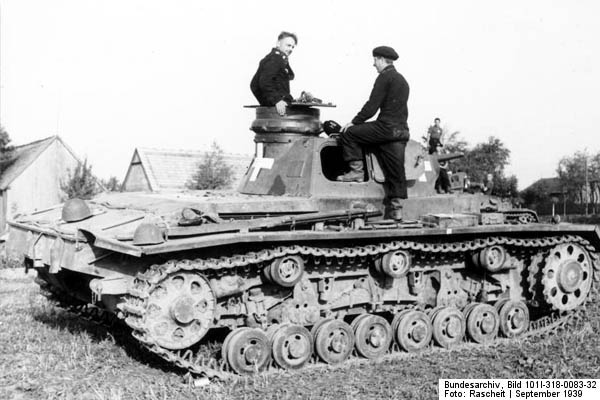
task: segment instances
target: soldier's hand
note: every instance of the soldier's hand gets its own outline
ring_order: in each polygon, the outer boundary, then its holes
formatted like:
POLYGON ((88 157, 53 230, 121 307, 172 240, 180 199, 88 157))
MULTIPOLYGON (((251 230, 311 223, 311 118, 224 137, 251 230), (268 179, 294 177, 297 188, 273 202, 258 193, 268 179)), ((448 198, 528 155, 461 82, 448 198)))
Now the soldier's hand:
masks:
POLYGON ((287 103, 283 100, 280 100, 275 106, 280 116, 284 116, 286 112, 287 103))
POLYGON ((347 129, 351 127, 352 126, 354 125, 351 123, 349 123, 345 125, 341 130, 342 133, 345 133, 347 129))

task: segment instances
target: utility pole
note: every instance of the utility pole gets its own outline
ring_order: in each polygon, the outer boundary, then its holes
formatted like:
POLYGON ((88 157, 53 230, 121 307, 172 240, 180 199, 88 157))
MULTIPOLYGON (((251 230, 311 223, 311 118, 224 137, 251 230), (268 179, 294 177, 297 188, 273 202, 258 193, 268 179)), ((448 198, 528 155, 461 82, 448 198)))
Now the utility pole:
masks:
POLYGON ((587 147, 584 154, 585 160, 584 164, 585 168, 585 215, 587 218, 588 214, 588 207, 589 195, 589 191, 588 186, 589 188, 588 175, 588 164, 587 147))

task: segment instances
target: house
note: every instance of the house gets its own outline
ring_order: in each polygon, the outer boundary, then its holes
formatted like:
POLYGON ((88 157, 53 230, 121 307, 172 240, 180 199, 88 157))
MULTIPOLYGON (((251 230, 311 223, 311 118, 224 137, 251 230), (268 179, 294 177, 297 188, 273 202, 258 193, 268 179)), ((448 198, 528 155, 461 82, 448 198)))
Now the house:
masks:
POLYGON ((598 180, 590 180, 589 183, 590 192, 586 192, 584 183, 581 184, 580 189, 576 190, 566 187, 564 183, 557 177, 551 178, 541 178, 522 191, 521 194, 524 200, 524 206, 535 210, 541 215, 549 215, 554 213, 565 214, 583 214, 589 202, 591 204, 592 212, 596 212, 597 199, 600 198, 600 189, 598 184, 598 180))
MULTIPOLYGON (((190 180, 209 151, 179 150, 136 148, 122 185, 122 191, 150 191, 155 192, 159 191, 178 190, 186 189, 186 185, 190 180)), ((224 153, 223 160, 232 167, 233 173, 232 182, 229 188, 236 188, 246 171, 252 160, 252 155, 224 153)))
POLYGON ((552 193, 562 193, 563 189, 562 188, 562 183, 558 177, 553 177, 549 178, 541 178, 536 181, 526 188, 525 191, 530 190, 537 190, 550 195, 552 193))
POLYGON ((70 170, 74 169, 80 161, 73 151, 67 146, 59 136, 53 136, 14 148, 14 162, 0 175, 0 235, 6 230, 6 221, 16 214, 24 212, 32 212, 50 207, 61 202, 63 193, 60 188, 61 181, 66 179, 70 170))

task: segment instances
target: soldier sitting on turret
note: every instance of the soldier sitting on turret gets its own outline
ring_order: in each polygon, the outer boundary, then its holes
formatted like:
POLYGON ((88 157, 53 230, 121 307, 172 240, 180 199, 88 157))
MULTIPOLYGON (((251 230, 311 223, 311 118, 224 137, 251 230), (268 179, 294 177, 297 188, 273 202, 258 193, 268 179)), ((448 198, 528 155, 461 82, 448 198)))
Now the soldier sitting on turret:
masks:
POLYGON ((294 73, 289 64, 288 59, 297 44, 297 36, 293 33, 283 31, 279 34, 277 43, 275 48, 260 61, 259 66, 251 82, 250 87, 252 92, 261 106, 275 106, 278 112, 281 116, 285 115, 287 106, 294 100, 290 93, 290 86, 289 82, 294 79, 294 73))

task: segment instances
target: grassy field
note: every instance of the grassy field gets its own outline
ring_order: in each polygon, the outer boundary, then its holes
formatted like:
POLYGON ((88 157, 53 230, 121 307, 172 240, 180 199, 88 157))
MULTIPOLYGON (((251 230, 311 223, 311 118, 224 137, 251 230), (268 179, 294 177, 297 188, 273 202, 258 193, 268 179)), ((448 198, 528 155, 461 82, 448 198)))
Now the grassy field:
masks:
POLYGON ((463 345, 460 349, 449 351, 436 350, 381 362, 356 364, 333 368, 316 368, 296 373, 284 373, 246 378, 234 383, 214 383, 201 387, 194 387, 193 382, 181 372, 148 355, 132 343, 127 333, 119 330, 111 332, 52 305, 42 296, 33 281, 33 272, 26 276, 22 269, 0 269, 0 399, 284 399, 293 398, 316 399, 437 399, 437 387, 439 378, 600 378, 600 308, 597 302, 588 304, 586 310, 567 328, 550 335, 521 340, 504 341, 492 346, 463 345))

